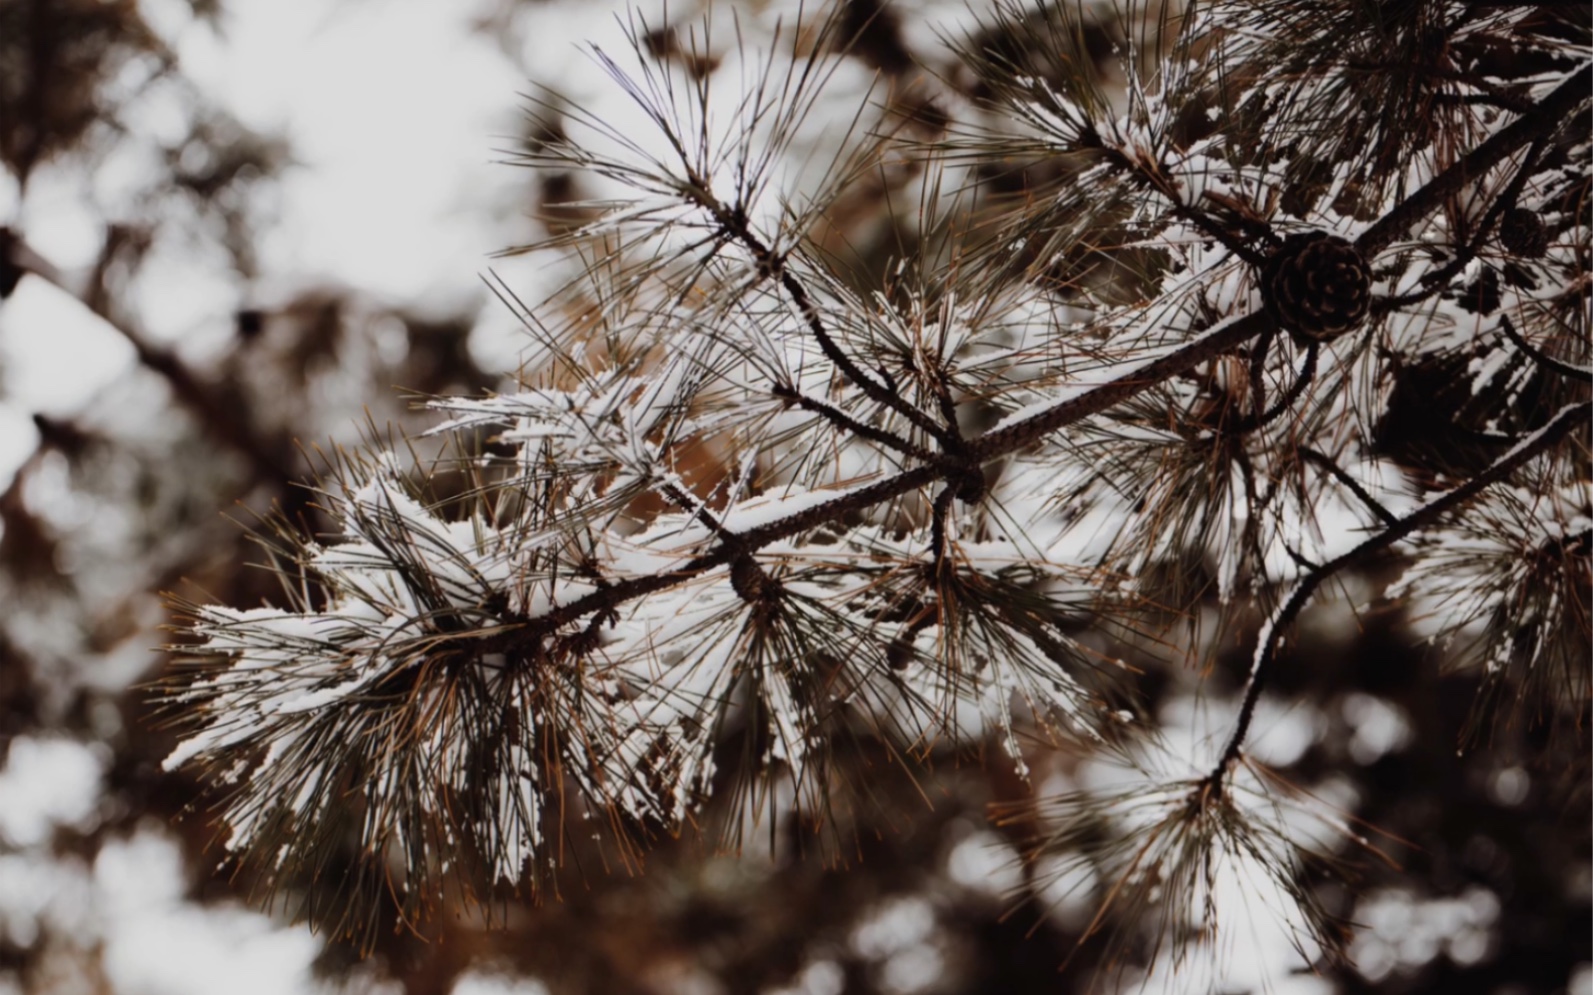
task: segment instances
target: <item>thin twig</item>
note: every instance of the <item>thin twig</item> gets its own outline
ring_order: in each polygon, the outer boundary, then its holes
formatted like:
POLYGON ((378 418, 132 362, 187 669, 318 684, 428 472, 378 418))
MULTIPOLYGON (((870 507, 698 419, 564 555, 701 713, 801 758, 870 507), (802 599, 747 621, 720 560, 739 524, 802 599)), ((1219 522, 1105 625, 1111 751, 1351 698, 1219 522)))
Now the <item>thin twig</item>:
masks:
POLYGON ((1302 446, 1298 451, 1300 455, 1315 462, 1353 493, 1362 503, 1387 525, 1393 526, 1398 523, 1397 517, 1378 501, 1357 481, 1339 466, 1332 458, 1310 447, 1302 446))
POLYGON ((1544 136, 1539 136, 1532 144, 1520 167, 1508 185, 1491 203, 1478 223, 1470 239, 1460 246, 1453 259, 1421 278, 1426 286, 1422 289, 1398 296, 1376 299, 1373 303, 1374 313, 1385 314, 1398 308, 1422 301, 1443 290, 1450 280, 1470 264, 1504 212, 1514 207, 1546 144, 1544 136))
POLYGON ((1247 416, 1230 426, 1222 425, 1216 430, 1223 434, 1236 435, 1255 430, 1269 424, 1286 411, 1296 402, 1314 378, 1320 343, 1313 342, 1308 345, 1305 359, 1298 375, 1290 387, 1278 401, 1265 411, 1247 416))
POLYGON ((1251 671, 1235 727, 1218 764, 1209 776, 1213 783, 1224 776, 1238 758, 1254 716, 1255 707, 1275 661, 1280 634, 1293 623, 1320 586, 1340 570, 1357 563, 1420 530, 1430 526, 1546 450, 1576 428, 1585 424, 1593 402, 1583 402, 1563 407, 1550 422, 1518 443, 1513 449, 1465 483, 1391 523, 1388 527, 1345 553, 1325 563, 1301 579, 1258 634, 1251 671))
POLYGON ((715 514, 710 510, 705 502, 698 499, 672 480, 663 481, 661 488, 662 493, 693 518, 701 519, 711 531, 727 539, 736 539, 735 534, 725 529, 715 514))
POLYGON ((1256 267, 1264 266, 1266 260, 1263 255, 1250 247, 1204 213, 1181 199, 1171 178, 1161 171, 1160 162, 1152 166, 1126 154, 1114 146, 1106 145, 1103 140, 1102 147, 1112 161, 1159 194, 1169 203, 1175 214, 1199 228, 1249 264, 1256 267))
POLYGON ((752 231, 743 211, 728 207, 709 190, 705 182, 688 170, 688 183, 682 187, 681 193, 712 214, 727 235, 745 247, 753 256, 760 271, 768 274, 777 280, 800 312, 824 354, 844 375, 874 401, 898 413, 916 426, 944 444, 950 444, 955 435, 891 390, 865 373, 835 342, 805 285, 790 271, 783 254, 777 254, 752 231))
POLYGON ((949 512, 956 495, 953 486, 948 483, 935 497, 932 508, 931 537, 932 560, 935 576, 939 577, 944 566, 947 542, 946 527, 949 512))
POLYGON ((1265 390, 1264 373, 1265 363, 1277 334, 1277 329, 1273 328, 1262 334, 1258 341, 1252 345, 1249 371, 1254 417, 1261 418, 1265 409, 1265 390))
POLYGON ((1576 366, 1551 357, 1535 346, 1529 343, 1515 328, 1507 315, 1501 315, 1500 329, 1516 348, 1539 365, 1565 377, 1587 383, 1593 383, 1593 369, 1576 366))
POLYGON ((934 462, 939 459, 938 455, 887 430, 868 425, 832 405, 801 393, 792 386, 777 384, 770 390, 775 396, 792 402, 803 409, 815 412, 833 424, 859 436, 873 440, 890 449, 927 462, 934 462))

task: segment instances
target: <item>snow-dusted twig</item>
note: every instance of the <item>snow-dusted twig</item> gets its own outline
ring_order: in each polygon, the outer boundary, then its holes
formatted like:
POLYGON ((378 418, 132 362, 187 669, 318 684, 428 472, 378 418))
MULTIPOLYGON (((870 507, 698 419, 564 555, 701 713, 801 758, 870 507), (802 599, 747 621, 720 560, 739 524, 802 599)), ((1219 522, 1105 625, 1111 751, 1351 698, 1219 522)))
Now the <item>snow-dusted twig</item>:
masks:
POLYGON ((1397 206, 1360 234, 1355 246, 1367 258, 1406 235, 1411 227, 1438 208, 1441 203, 1468 183, 1476 180, 1517 150, 1558 126, 1588 99, 1593 83, 1593 61, 1583 65, 1528 111, 1457 160, 1431 181, 1416 190, 1397 206))
POLYGON ((1593 402, 1583 402, 1563 407, 1548 423, 1516 444, 1512 449, 1469 480, 1388 525, 1384 529, 1333 560, 1323 563, 1297 582, 1258 633, 1242 704, 1231 736, 1211 777, 1215 780, 1224 776, 1241 754, 1259 696, 1270 674, 1283 632, 1294 622, 1320 586, 1344 568, 1363 562, 1366 558, 1437 522, 1548 449, 1577 428, 1586 424, 1593 402))

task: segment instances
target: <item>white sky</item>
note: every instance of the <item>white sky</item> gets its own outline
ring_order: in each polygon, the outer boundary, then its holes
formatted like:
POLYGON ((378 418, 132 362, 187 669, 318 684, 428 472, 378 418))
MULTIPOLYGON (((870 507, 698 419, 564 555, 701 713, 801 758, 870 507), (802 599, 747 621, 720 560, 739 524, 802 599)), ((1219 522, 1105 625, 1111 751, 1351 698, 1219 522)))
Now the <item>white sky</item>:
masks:
MULTIPOLYGON (((208 95, 253 128, 286 134, 302 167, 290 170, 282 189, 279 220, 261 244, 263 278, 256 287, 239 288, 225 271, 194 252, 156 251, 147 264, 138 304, 148 334, 202 359, 230 335, 231 313, 239 306, 278 301, 307 286, 345 283, 388 303, 423 303, 445 312, 481 298, 488 254, 507 245, 519 225, 493 222, 495 204, 511 214, 528 174, 493 161, 518 127, 528 83, 494 43, 467 31, 472 4, 426 0, 238 0, 229 4, 222 37, 182 16, 180 0, 144 0, 146 15, 178 52, 185 73, 208 95)), ((133 362, 127 344, 67 296, 36 279, 26 279, 0 313, 0 357, 5 383, 0 395, 0 482, 6 481, 35 445, 29 414, 70 415, 133 362)), ((0 181, 0 221, 20 221, 29 241, 68 272, 88 266, 99 248, 99 220, 83 201, 85 178, 73 170, 54 177, 38 175, 20 218, 14 186, 0 181)), ((158 106, 146 113, 150 130, 164 131, 158 106)), ((102 175, 91 182, 100 197, 116 178, 102 175)), ((580 36, 564 38, 572 54, 580 36)))

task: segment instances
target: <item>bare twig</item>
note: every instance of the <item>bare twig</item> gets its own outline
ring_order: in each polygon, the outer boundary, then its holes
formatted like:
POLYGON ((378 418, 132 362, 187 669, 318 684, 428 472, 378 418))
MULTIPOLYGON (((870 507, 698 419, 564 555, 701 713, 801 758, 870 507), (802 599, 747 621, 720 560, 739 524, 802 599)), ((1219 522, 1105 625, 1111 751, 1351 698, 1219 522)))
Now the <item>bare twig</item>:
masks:
POLYGON ((1392 526, 1398 523, 1397 517, 1378 501, 1357 481, 1347 473, 1329 456, 1309 447, 1302 447, 1298 450, 1300 455, 1315 462, 1348 489, 1380 519, 1387 525, 1392 526))
POLYGON ((1564 377, 1586 383, 1593 383, 1593 369, 1573 365, 1551 357, 1525 339, 1515 328, 1507 315, 1501 315, 1500 329, 1516 348, 1540 366, 1564 377))

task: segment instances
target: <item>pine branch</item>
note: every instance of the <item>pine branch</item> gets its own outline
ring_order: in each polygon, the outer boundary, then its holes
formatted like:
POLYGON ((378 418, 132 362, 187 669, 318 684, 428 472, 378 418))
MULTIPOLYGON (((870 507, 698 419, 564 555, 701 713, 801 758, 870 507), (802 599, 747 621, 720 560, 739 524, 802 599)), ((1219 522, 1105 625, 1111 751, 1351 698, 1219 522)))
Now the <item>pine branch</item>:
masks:
POLYGON ((1397 517, 1378 501, 1357 481, 1346 472, 1329 456, 1309 447, 1300 447, 1300 455, 1317 463, 1350 491, 1370 510, 1388 526, 1395 526, 1399 523, 1397 517))
POLYGON ((805 286, 787 266, 784 254, 777 254, 753 232, 743 210, 729 208, 710 192, 705 181, 688 168, 689 184, 680 192, 713 215, 726 233, 745 247, 753 256, 760 273, 766 273, 777 280, 800 312, 824 354, 842 373, 871 399, 896 412, 944 445, 953 446, 958 441, 953 431, 937 423, 898 394, 866 374, 835 342, 805 286))
POLYGON ((1061 428, 1107 409, 1157 384, 1187 371, 1263 333, 1273 322, 1263 313, 1258 312, 1225 320, 1189 342, 1174 348, 1152 361, 1123 364, 1127 368, 1105 384, 1075 389, 1071 396, 1045 405, 1037 412, 1013 419, 969 443, 969 456, 982 462, 1020 450, 1061 428))
POLYGON ((777 384, 770 391, 777 397, 788 400, 802 408, 818 414, 836 426, 861 437, 870 439, 892 450, 929 463, 935 462, 942 457, 891 432, 863 423, 845 412, 824 402, 801 393, 793 386, 777 384))
MULTIPOLYGON (((1320 348, 1318 343, 1313 342, 1307 346, 1306 356, 1295 379, 1288 389, 1274 404, 1265 410, 1252 412, 1233 425, 1219 425, 1218 431, 1230 435, 1243 434, 1270 424, 1290 408, 1303 394, 1305 390, 1314 379, 1320 348)), ((1259 401, 1263 394, 1254 386, 1259 380, 1259 376, 1252 376, 1252 389, 1259 401)))
MULTIPOLYGON (((742 533, 734 547, 723 545, 689 560, 669 572, 619 581, 607 588, 552 608, 545 615, 512 620, 517 631, 493 636, 484 652, 497 651, 502 646, 533 642, 584 615, 609 613, 625 602, 666 589, 728 563, 740 555, 904 495, 936 481, 961 484, 968 469, 944 462, 912 468, 877 482, 846 491, 831 500, 742 533)), ((1260 313, 1228 321, 1155 359, 1137 364, 1107 383, 1086 388, 1028 417, 968 442, 968 466, 981 465, 1031 445, 1049 433, 1097 413, 1188 370, 1260 333, 1271 321, 1260 313)))
POLYGON ((1582 383, 1593 384, 1593 369, 1578 366, 1556 359, 1530 343, 1516 330, 1508 315, 1501 315, 1499 326, 1504 335, 1526 356, 1541 367, 1562 376, 1582 383))
POLYGON ((1160 195, 1168 204, 1176 216, 1193 224, 1207 235, 1215 239, 1241 259, 1253 266, 1260 267, 1266 263, 1265 256, 1239 239, 1204 212, 1187 203, 1180 197, 1175 183, 1163 170, 1160 163, 1152 163, 1127 154, 1120 149, 1102 144, 1102 148, 1107 154, 1110 162, 1136 179, 1146 188, 1160 195))
MULTIPOLYGON (((286 557, 311 583, 293 610, 195 609, 206 675, 183 686, 198 729, 167 761, 200 760, 239 791, 227 814, 234 842, 272 878, 324 860, 352 834, 365 854, 392 867, 407 915, 469 845, 500 884, 535 886, 564 856, 547 833, 571 819, 606 818, 628 864, 640 838, 681 827, 719 802, 737 813, 763 808, 750 785, 786 775, 801 819, 839 809, 829 752, 849 738, 891 755, 994 743, 1026 777, 1027 733, 1098 732, 1089 750, 1161 750, 1110 730, 1128 723, 1078 677, 1135 668, 1068 633, 1132 628, 1159 590, 1218 583, 1224 612, 1286 552, 1299 579, 1260 630, 1237 720, 1215 769, 1139 783, 1107 807, 1080 796, 1053 854, 1122 873, 1090 927, 1181 945, 1211 940, 1217 863, 1262 869, 1310 919, 1319 914, 1278 789, 1248 782, 1246 740, 1285 634, 1324 583, 1420 532, 1469 524, 1522 482, 1510 477, 1584 424, 1593 402, 1572 404, 1458 487, 1399 517, 1326 455, 1373 444, 1389 379, 1406 359, 1472 347, 1474 335, 1441 300, 1427 317, 1394 311, 1448 289, 1530 184, 1557 254, 1512 283, 1564 308, 1583 287, 1537 289, 1532 280, 1586 278, 1557 263, 1586 240, 1571 211, 1586 150, 1553 130, 1583 104, 1593 68, 1548 57, 1565 81, 1484 140, 1512 111, 1439 107, 1427 131, 1410 124, 1434 104, 1424 81, 1372 86, 1397 107, 1361 100, 1337 39, 1353 14, 1340 4, 1295 24, 1259 7, 1181 11, 1174 56, 1145 42, 1128 57, 1127 114, 1090 82, 1084 44, 1053 46, 1051 67, 979 40, 966 47, 995 103, 1040 138, 986 136, 901 169, 926 189, 873 298, 849 288, 801 238, 851 234, 853 195, 890 201, 896 144, 845 153, 868 114, 858 109, 816 192, 780 167, 831 68, 824 27, 795 41, 785 64, 744 59, 740 96, 709 95, 713 67, 667 65, 638 17, 627 28, 641 74, 597 58, 651 124, 580 108, 561 114, 594 141, 542 140, 523 160, 622 187, 539 247, 597 253, 547 307, 569 312, 538 331, 550 363, 519 396, 437 402, 458 415, 439 431, 503 430, 498 461, 472 469, 466 498, 428 502, 396 459, 352 457, 327 497, 343 540, 324 545, 290 536, 286 557), (940 223, 947 161, 966 163, 979 187, 1006 154, 1058 158, 1032 174, 1060 184, 940 223), (1287 485, 1304 460, 1319 464, 1318 488, 1348 490, 1376 533, 1338 557, 1314 544, 1308 495, 1287 485), (1363 213, 1426 159, 1453 161, 1377 221, 1363 213), (345 774, 361 783, 362 827, 349 834, 322 786, 345 774), (1426 272, 1419 295, 1366 302, 1374 280, 1426 272), (1425 263, 1406 235, 1426 220, 1455 257, 1425 263), (1313 221, 1290 256, 1263 217, 1313 221), (1366 226, 1354 251, 1335 235, 1366 226)), ((1523 290, 1500 333, 1578 398, 1589 374, 1530 345, 1549 337, 1523 290)), ((1579 482, 1555 479, 1567 556, 1587 545, 1579 482)), ((1378 25, 1351 39, 1391 67, 1419 34, 1378 25)), ((1535 372, 1501 348, 1472 370, 1477 380, 1535 372)), ((373 877, 328 901, 354 905, 381 886, 373 877)))
POLYGON ((1560 125, 1589 98, 1589 92, 1593 87, 1593 63, 1586 63, 1526 113, 1453 163, 1435 178, 1414 192, 1360 235, 1355 241, 1356 249, 1368 258, 1405 236, 1411 227, 1433 212, 1468 183, 1478 179, 1518 149, 1538 139, 1560 125))
POLYGON ((1575 429, 1584 426, 1593 406, 1593 402, 1583 402, 1564 407, 1546 425, 1519 442, 1515 447, 1465 483, 1388 525, 1385 529, 1345 553, 1325 563, 1300 580, 1262 627, 1257 640, 1250 674, 1235 727, 1210 780, 1219 781, 1239 758, 1261 693, 1271 673, 1282 633, 1295 621, 1320 586, 1344 568, 1355 565, 1416 532, 1429 527, 1550 448, 1575 429))
POLYGON ((1423 289, 1395 297, 1374 300, 1373 307, 1377 313, 1386 313, 1426 299, 1444 290, 1452 278, 1464 271, 1475 258, 1505 212, 1514 207, 1527 181, 1533 173, 1546 144, 1545 136, 1540 136, 1532 142, 1523 161, 1508 185, 1490 204, 1469 238, 1458 249, 1448 262, 1422 277, 1423 289))

